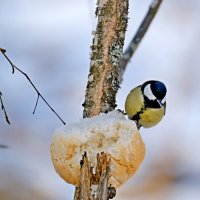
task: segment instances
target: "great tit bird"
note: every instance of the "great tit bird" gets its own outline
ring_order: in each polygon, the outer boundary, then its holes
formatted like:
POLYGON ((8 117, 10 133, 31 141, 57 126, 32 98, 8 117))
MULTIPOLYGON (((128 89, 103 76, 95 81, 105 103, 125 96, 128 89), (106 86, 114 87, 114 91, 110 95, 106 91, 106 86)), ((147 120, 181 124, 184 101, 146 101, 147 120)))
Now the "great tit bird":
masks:
POLYGON ((151 81, 147 81, 141 85, 138 86, 132 90, 131 90, 126 99, 125 106, 125 110, 128 117, 136 122, 138 129, 142 126, 146 128, 149 128, 154 126, 159 123, 165 114, 166 106, 166 95, 167 91, 166 86, 162 82, 154 80, 149 80, 151 81))

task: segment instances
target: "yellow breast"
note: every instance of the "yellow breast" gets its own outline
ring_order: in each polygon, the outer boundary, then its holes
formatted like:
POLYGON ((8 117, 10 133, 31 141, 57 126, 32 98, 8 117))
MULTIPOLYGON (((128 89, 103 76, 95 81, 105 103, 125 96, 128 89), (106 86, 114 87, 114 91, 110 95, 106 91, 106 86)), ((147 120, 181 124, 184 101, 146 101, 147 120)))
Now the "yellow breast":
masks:
POLYGON ((131 90, 126 99, 125 105, 125 109, 126 113, 128 116, 130 118, 142 110, 140 109, 144 107, 144 101, 142 93, 141 95, 141 90, 139 86, 137 87, 132 90, 131 90))
POLYGON ((138 122, 139 122, 139 124, 146 128, 148 128, 154 126, 158 123, 160 122, 164 115, 164 107, 159 108, 161 109, 155 109, 149 108, 145 109, 145 111, 139 115, 139 119, 140 118, 138 122))

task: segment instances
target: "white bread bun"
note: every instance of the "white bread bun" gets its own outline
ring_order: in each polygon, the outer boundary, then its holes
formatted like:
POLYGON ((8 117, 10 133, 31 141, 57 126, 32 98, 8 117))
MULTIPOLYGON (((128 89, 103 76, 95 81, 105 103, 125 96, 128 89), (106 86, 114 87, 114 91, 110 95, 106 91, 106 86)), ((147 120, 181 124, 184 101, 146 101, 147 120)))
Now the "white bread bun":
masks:
POLYGON ((89 160, 93 166, 96 166, 96 159, 97 153, 103 152, 111 155, 111 177, 108 183, 115 187, 118 187, 128 180, 136 171, 143 160, 145 155, 145 146, 136 126, 135 122, 125 118, 125 117, 121 112, 113 111, 106 114, 101 114, 97 116, 80 120, 80 122, 75 124, 62 126, 61 128, 56 130, 52 138, 52 143, 50 148, 53 164, 58 174, 67 182, 76 186, 79 186, 80 168, 80 161, 85 150, 89 160))

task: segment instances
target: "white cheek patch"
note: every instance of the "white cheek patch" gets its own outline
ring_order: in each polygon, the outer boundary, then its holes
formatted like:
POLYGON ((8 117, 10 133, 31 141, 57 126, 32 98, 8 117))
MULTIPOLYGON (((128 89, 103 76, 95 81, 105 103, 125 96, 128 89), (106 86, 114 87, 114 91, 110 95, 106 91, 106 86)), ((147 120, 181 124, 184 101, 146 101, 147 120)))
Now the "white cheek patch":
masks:
POLYGON ((164 97, 161 102, 163 105, 166 101, 166 97, 164 97))
POLYGON ((144 91, 144 95, 150 100, 156 100, 156 98, 152 92, 151 87, 150 89, 150 84, 149 84, 145 86, 144 91))

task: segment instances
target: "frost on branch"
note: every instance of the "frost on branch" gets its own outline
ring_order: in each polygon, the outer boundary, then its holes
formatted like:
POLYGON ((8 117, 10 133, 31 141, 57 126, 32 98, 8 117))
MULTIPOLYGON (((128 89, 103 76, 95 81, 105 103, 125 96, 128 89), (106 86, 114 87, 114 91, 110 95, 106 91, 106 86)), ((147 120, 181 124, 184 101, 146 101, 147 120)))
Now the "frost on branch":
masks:
POLYGON ((97 163, 96 155, 103 152, 109 156, 110 156, 110 177, 108 183, 115 187, 118 187, 128 180, 136 171, 143 160, 145 153, 145 146, 134 122, 125 118, 125 116, 117 111, 112 111, 107 114, 103 114, 90 118, 83 119, 78 123, 63 126, 55 131, 52 139, 51 150, 52 160, 57 173, 67 182, 76 186, 79 186, 80 182, 80 161, 85 152, 87 152, 88 159, 95 170, 97 163))

